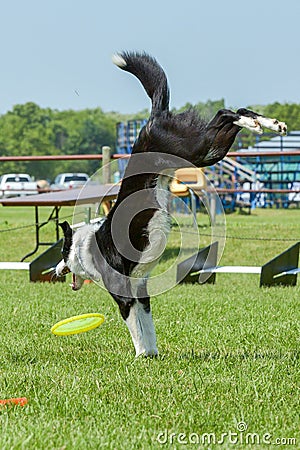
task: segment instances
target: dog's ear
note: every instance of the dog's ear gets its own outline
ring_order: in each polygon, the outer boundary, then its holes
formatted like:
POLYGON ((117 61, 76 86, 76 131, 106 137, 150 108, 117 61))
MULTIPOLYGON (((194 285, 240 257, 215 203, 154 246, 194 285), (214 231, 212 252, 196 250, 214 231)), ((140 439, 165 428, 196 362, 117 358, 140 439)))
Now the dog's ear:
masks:
POLYGON ((62 252, 63 257, 65 261, 67 261, 70 250, 71 249, 73 232, 68 222, 67 221, 63 221, 65 222, 59 223, 59 225, 62 229, 64 234, 64 242, 62 252))

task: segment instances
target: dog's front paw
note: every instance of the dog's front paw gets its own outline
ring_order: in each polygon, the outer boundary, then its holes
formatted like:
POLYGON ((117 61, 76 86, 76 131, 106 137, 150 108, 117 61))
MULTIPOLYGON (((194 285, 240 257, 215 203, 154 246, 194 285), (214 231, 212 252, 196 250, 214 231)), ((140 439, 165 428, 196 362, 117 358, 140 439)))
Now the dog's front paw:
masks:
POLYGON ((154 358, 158 357, 158 351, 155 347, 155 349, 150 350, 146 350, 139 352, 141 353, 136 353, 136 358, 139 357, 154 358))

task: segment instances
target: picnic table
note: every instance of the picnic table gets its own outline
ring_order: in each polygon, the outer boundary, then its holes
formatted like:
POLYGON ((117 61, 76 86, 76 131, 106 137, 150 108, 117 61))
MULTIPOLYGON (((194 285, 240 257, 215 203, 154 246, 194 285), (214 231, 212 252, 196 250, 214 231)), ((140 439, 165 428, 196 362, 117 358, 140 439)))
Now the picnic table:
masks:
POLYGON ((13 206, 18 207, 22 207, 26 206, 35 208, 35 246, 34 250, 24 256, 21 261, 23 261, 38 251, 39 247, 42 245, 52 246, 53 242, 42 242, 40 238, 40 229, 51 221, 55 222, 56 241, 59 241, 59 217, 60 211, 63 206, 70 206, 96 204, 103 202, 108 202, 117 198, 120 186, 115 184, 97 184, 93 185, 88 185, 83 188, 55 191, 34 195, 16 197, 0 199, 0 203, 6 207, 13 206), (40 223, 39 212, 39 207, 49 207, 53 207, 53 208, 47 220, 40 223))

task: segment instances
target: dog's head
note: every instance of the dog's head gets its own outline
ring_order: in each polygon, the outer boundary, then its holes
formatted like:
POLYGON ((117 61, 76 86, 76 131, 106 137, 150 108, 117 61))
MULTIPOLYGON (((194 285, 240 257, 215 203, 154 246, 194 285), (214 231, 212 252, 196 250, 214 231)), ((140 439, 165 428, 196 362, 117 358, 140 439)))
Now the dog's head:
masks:
POLYGON ((55 269, 56 275, 58 278, 70 272, 72 273, 73 277, 71 286, 73 290, 79 290, 82 286, 85 278, 83 269, 78 257, 74 243, 73 235, 74 235, 73 231, 67 221, 63 221, 65 222, 59 224, 63 231, 64 235, 64 242, 62 250, 62 254, 63 258, 58 264, 55 269))

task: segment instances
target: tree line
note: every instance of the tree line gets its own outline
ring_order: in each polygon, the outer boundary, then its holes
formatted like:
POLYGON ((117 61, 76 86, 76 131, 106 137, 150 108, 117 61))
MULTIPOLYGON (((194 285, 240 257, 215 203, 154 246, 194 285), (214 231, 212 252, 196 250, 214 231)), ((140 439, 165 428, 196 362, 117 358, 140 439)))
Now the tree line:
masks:
MULTIPOLYGON (((87 109, 77 111, 71 110, 61 111, 43 108, 32 102, 23 104, 16 105, 8 112, 0 116, 0 155, 3 156, 79 154, 99 154, 103 145, 111 146, 113 153, 116 149, 116 126, 118 122, 130 120, 148 118, 149 110, 144 110, 132 115, 113 112, 104 112, 101 108, 87 109)), ((53 180, 57 173, 70 171, 74 172, 79 171, 91 174, 99 168, 99 161, 56 161, 54 162, 5 162, 1 163, 0 175, 9 172, 27 172, 39 179, 53 180)), ((281 104, 277 102, 269 105, 249 107, 269 117, 275 117, 287 123, 289 130, 300 130, 300 104, 291 103, 281 104)), ((188 103, 181 108, 172 112, 179 112, 190 107, 195 107, 203 118, 208 120, 220 109, 225 107, 224 99, 213 101, 209 100, 205 103, 200 102, 194 105, 188 103)), ((243 146, 253 145, 255 138, 249 133, 243 133, 242 138, 243 146)), ((235 142, 234 149, 240 147, 241 143, 235 142)))

